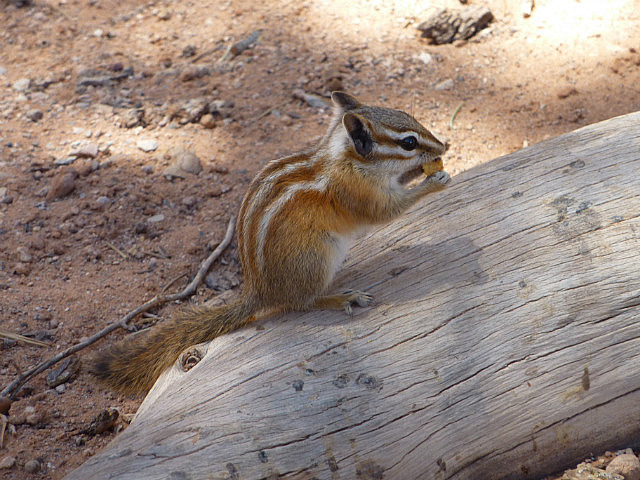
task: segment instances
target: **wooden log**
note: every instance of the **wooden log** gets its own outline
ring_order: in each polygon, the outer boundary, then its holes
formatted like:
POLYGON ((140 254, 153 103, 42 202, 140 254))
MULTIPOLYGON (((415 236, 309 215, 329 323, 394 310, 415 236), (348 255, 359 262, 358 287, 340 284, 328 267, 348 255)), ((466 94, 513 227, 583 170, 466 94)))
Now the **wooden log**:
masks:
POLYGON ((340 313, 314 312, 270 319, 202 346, 206 357, 186 374, 178 366, 161 377, 130 426, 107 447, 66 478, 70 479, 256 479, 260 478, 333 479, 533 479, 583 459, 588 454, 640 439, 640 118, 639 112, 590 126, 481 165, 454 178, 449 189, 429 197, 401 220, 372 232, 355 246, 335 289, 371 287, 377 303, 371 308, 356 310, 352 319, 340 313))

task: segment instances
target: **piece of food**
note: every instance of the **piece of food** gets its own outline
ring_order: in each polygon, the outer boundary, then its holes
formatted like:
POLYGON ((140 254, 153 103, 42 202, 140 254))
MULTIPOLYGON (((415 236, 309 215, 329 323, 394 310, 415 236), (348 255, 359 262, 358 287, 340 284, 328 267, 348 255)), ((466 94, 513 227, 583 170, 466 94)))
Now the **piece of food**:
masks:
POLYGON ((444 165, 441 157, 432 161, 422 164, 422 169, 425 174, 429 176, 439 171, 444 170, 444 165))

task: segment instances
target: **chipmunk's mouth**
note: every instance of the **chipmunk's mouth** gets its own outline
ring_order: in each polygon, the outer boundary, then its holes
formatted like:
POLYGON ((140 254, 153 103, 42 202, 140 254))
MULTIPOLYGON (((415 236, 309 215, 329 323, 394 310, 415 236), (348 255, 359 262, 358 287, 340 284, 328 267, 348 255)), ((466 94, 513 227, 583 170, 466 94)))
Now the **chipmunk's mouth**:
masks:
POLYGON ((409 169, 398 177, 398 180, 401 185, 406 185, 417 178, 424 175, 423 164, 429 162, 438 162, 442 157, 437 157, 427 160, 426 162, 422 162, 418 165, 409 169))

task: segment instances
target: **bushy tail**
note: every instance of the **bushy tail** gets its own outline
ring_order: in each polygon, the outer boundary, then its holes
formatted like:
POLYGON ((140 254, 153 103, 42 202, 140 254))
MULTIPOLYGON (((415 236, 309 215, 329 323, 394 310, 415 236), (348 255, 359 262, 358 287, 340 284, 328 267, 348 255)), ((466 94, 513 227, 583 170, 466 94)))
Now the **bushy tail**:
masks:
POLYGON ((256 310, 254 303, 248 298, 242 296, 227 305, 212 307, 199 307, 181 313, 168 323, 155 328, 143 337, 124 341, 112 346, 109 350, 100 352, 91 361, 89 371, 112 389, 125 393, 145 393, 149 391, 162 372, 173 364, 184 350, 193 345, 211 340, 219 336, 240 328, 247 324, 256 310))

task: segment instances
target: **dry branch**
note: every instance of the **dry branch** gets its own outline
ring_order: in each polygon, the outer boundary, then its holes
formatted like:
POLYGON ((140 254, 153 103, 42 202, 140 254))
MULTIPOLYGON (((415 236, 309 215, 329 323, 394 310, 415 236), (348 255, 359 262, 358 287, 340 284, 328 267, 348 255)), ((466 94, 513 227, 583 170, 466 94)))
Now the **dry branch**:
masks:
POLYGON ((170 302, 187 299, 195 293, 197 288, 202 282, 213 263, 232 241, 236 218, 232 217, 229 222, 224 238, 218 246, 202 263, 195 277, 181 292, 169 295, 164 295, 164 291, 178 279, 173 280, 162 290, 162 294, 156 296, 144 304, 131 311, 121 318, 85 340, 64 350, 53 357, 20 374, 6 387, 0 392, 1 396, 14 396, 26 381, 53 365, 99 340, 118 328, 130 329, 129 322, 138 315, 170 302))

